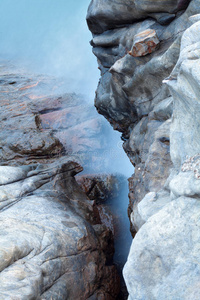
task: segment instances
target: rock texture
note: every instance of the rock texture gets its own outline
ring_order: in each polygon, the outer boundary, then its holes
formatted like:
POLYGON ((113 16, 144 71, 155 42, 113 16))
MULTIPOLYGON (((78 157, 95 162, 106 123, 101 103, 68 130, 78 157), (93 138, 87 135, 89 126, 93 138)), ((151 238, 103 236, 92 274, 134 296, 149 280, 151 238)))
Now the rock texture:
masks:
POLYGON ((116 192, 119 188, 119 180, 116 175, 100 174, 86 174, 88 175, 84 175, 76 176, 76 179, 82 189, 91 200, 95 200, 104 201, 111 197, 111 195, 115 194, 116 192))
POLYGON ((119 1, 113 0, 92 0, 90 4, 87 17, 88 25, 91 31, 96 34, 104 32, 106 30, 114 28, 124 26, 122 25, 132 23, 138 20, 143 19, 147 17, 152 17, 156 19, 162 23, 166 23, 170 21, 174 17, 174 13, 185 8, 190 1, 188 0, 174 0, 176 1, 164 0, 154 1, 150 0, 146 1, 134 0, 119 1))
POLYGON ((159 41, 155 30, 146 30, 144 31, 139 33, 134 36, 134 39, 132 48, 129 54, 135 57, 136 57, 144 56, 151 53, 157 49, 159 45, 159 41))
POLYGON ((1 74, 0 97, 1 102, 0 119, 1 120, 0 159, 1 164, 6 164, 15 165, 15 162, 29 163, 34 160, 43 162, 55 159, 64 154, 72 155, 76 158, 78 157, 82 164, 86 166, 92 163, 88 161, 89 154, 96 153, 93 157, 94 165, 98 165, 98 159, 101 153, 105 148, 107 141, 103 136, 104 126, 103 122, 96 115, 92 107, 88 105, 81 95, 63 93, 63 83, 53 78, 46 78, 42 76, 30 75, 25 74, 8 65, 1 66, 1 74))
POLYGON ((128 288, 130 300, 193 299, 199 299, 199 240, 197 232, 199 231, 199 179, 200 175, 199 160, 200 147, 199 138, 199 94, 200 86, 199 77, 200 41, 199 37, 200 23, 200 0, 184 1, 125 1, 123 6, 119 1, 91 1, 88 11, 88 25, 93 34, 92 44, 101 72, 101 77, 96 94, 95 105, 99 113, 104 115, 114 128, 122 132, 122 137, 124 141, 124 149, 135 167, 135 173, 129 180, 129 214, 131 222, 131 231, 135 236, 124 271, 124 276, 128 288), (129 55, 134 44, 134 39, 142 32, 155 32, 160 42, 159 48, 155 51, 144 56, 140 55, 129 55))
POLYGON ((79 186, 74 177, 83 170, 80 161, 87 165, 89 152, 95 151, 97 160, 99 153, 103 146, 103 135, 96 135, 104 129, 98 118, 93 118, 93 113, 80 96, 73 94, 57 95, 58 83, 54 79, 41 77, 29 77, 6 65, 1 67, 0 86, 1 107, 0 112, 1 125, 0 154, 0 222, 1 226, 0 241, 0 299, 26 300, 31 299, 50 299, 54 300, 71 299, 116 299, 120 288, 119 277, 115 266, 111 263, 114 251, 112 230, 102 222, 96 199, 89 199, 79 186))

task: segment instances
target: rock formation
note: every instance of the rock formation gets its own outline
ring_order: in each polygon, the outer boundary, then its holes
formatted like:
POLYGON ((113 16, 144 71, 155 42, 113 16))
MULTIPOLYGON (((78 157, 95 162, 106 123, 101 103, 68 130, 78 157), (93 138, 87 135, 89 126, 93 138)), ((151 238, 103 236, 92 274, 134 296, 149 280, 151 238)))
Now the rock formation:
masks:
POLYGON ((87 17, 88 25, 93 34, 91 44, 98 61, 101 77, 96 94, 95 105, 99 113, 105 116, 114 128, 122 132, 122 138, 124 142, 124 149, 135 168, 135 173, 129 180, 130 194, 129 215, 131 223, 131 230, 134 237, 124 272, 130 300, 199 299, 199 278, 200 274, 199 257, 199 220, 200 208, 199 179, 200 175, 199 158, 200 149, 199 136, 199 109, 200 83, 199 79, 200 43, 199 33, 200 27, 200 0, 184 1, 130 1, 118 2, 114 0, 105 1, 101 0, 93 0, 89 7, 87 17), (154 44, 155 35, 146 40, 147 36, 144 32, 155 32, 159 42, 159 48, 155 47, 154 51, 147 51, 146 43, 154 44), (138 37, 144 35, 144 40, 140 39, 143 49, 135 54, 135 43, 138 37))
POLYGON ((85 103, 81 97, 74 94, 57 95, 55 79, 33 76, 29 77, 22 72, 18 72, 7 64, 1 65, 0 88, 1 107, 0 114, 1 123, 0 158, 0 222, 1 226, 0 241, 0 299, 17 299, 21 300, 36 299, 70 300, 79 299, 116 299, 120 288, 119 277, 112 260, 114 250, 112 230, 101 221, 101 211, 95 198, 89 199, 79 186, 74 177, 83 170, 80 161, 87 165, 89 151, 96 153, 96 160, 103 145, 102 134, 97 135, 102 129, 102 125, 98 118, 94 118, 91 108, 85 103))

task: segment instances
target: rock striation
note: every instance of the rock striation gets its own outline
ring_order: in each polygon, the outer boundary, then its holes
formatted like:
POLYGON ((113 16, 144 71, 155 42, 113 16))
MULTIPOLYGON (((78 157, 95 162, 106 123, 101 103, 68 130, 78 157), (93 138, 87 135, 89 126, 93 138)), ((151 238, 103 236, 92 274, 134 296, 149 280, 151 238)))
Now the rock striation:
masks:
POLYGON ((199 139, 199 94, 200 86, 199 77, 200 41, 199 37, 200 23, 200 0, 184 1, 124 1, 122 6, 121 2, 96 0, 90 3, 87 18, 89 27, 93 34, 92 42, 93 52, 97 58, 101 75, 96 94, 95 105, 99 113, 105 116, 114 128, 122 132, 122 138, 124 142, 124 149, 135 168, 135 173, 129 180, 129 215, 131 223, 131 230, 134 237, 124 272, 130 300, 199 299, 199 239, 198 235, 199 227, 199 178, 200 174, 199 161, 200 146, 199 139), (133 46, 136 38, 140 35, 140 42, 145 46, 146 36, 141 37, 141 32, 156 32, 160 46, 152 51, 138 51, 139 55, 134 55, 133 46))
POLYGON ((103 126, 99 119, 94 117, 90 107, 84 102, 82 97, 74 94, 59 94, 57 88, 60 83, 51 78, 46 78, 42 76, 29 76, 18 70, 6 64, 0 66, 0 97, 1 101, 0 114, 1 123, 0 156, 0 224, 1 228, 0 239, 0 299, 16 299, 23 300, 34 299, 53 300, 76 299, 116 299, 120 288, 119 276, 112 260, 114 251, 112 230, 102 222, 96 197, 89 199, 79 186, 74 176, 83 170, 80 161, 86 165, 88 161, 88 153, 93 151, 97 154, 93 158, 98 160, 98 154, 102 149, 104 141, 97 133, 102 132, 103 126))

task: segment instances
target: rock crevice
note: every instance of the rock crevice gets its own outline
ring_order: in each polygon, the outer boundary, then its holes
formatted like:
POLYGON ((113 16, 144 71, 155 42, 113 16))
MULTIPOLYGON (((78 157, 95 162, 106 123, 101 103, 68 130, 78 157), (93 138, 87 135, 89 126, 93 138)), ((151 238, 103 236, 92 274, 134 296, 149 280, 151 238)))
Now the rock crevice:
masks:
POLYGON ((124 149, 135 168, 135 172, 129 180, 129 194, 130 202, 128 210, 131 224, 131 230, 134 237, 132 245, 124 271, 125 280, 128 288, 130 300, 157 299, 199 299, 199 265, 196 259, 199 255, 199 238, 197 233, 199 229, 199 180, 200 176, 199 161, 200 145, 199 140, 199 96, 200 84, 199 63, 200 55, 199 48, 200 0, 184 1, 126 1, 124 6, 115 1, 96 1, 90 3, 87 17, 90 29, 93 33, 92 47, 101 71, 101 77, 97 90, 95 102, 98 112, 104 115, 114 128, 122 132, 124 143, 124 149), (155 45, 155 36, 155 32, 160 42, 160 48, 149 49, 147 44, 155 45), (138 48, 136 38, 140 40, 138 48))

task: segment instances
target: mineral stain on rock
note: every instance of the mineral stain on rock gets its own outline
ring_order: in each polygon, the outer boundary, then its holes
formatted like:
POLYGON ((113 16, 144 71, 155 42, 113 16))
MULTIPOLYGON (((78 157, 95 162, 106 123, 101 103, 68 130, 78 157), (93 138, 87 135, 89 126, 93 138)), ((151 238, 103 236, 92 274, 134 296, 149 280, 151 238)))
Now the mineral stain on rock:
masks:
POLYGON ((139 57, 144 56, 153 52, 157 50, 159 46, 159 42, 160 43, 155 30, 151 30, 149 29, 135 35, 134 37, 133 44, 132 48, 130 52, 128 52, 129 54, 135 57, 139 57))

